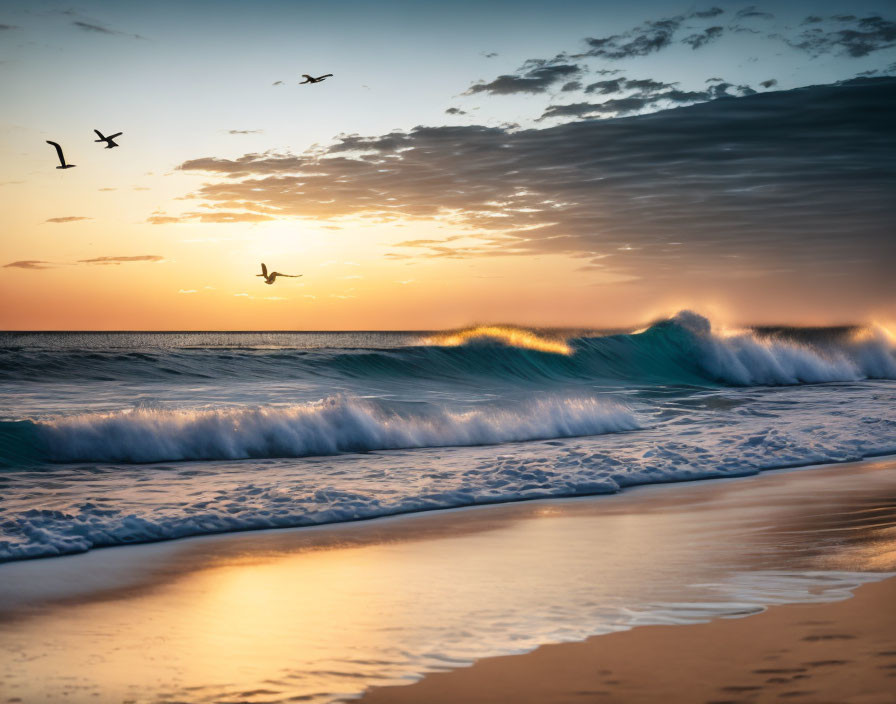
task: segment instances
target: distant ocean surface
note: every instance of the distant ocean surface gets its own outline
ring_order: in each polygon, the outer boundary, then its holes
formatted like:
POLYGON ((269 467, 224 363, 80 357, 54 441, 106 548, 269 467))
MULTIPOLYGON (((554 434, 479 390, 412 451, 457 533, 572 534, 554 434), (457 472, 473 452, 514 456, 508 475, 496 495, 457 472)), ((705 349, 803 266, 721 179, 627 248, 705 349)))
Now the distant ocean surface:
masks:
POLYGON ((753 329, 719 333, 700 315, 684 312, 641 331, 616 334, 540 332, 508 328, 486 328, 454 333, 0 333, 0 561, 78 553, 98 547, 231 531, 342 522, 414 511, 549 497, 610 493, 633 485, 752 474, 766 469, 850 460, 896 452, 896 348, 885 330, 869 327, 753 329))

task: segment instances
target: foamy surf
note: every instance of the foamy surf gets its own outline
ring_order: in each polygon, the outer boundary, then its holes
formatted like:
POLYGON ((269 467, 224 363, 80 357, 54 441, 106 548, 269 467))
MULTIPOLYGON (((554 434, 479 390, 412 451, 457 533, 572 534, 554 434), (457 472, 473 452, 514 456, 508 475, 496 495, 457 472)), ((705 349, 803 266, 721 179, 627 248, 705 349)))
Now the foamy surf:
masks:
POLYGON ((723 330, 697 314, 682 312, 639 333, 585 336, 577 334, 529 337, 472 329, 455 341, 404 333, 35 335, 0 333, 0 395, 7 403, 0 422, 0 560, 65 554, 99 547, 235 530, 312 525, 476 504, 616 492, 628 486, 745 475, 772 468, 843 461, 896 452, 896 361, 892 337, 876 327, 723 330), (571 354, 541 344, 562 341, 571 354))
POLYGON ((428 447, 482 445, 592 435, 636 429, 640 426, 632 412, 617 403, 591 398, 548 397, 508 406, 455 411, 430 404, 399 407, 359 399, 332 397, 316 402, 292 406, 185 410, 139 408, 107 413, 82 414, 34 422, 26 432, 36 440, 36 451, 54 462, 129 462, 142 463, 195 460, 222 460, 319 456, 350 452, 428 447))

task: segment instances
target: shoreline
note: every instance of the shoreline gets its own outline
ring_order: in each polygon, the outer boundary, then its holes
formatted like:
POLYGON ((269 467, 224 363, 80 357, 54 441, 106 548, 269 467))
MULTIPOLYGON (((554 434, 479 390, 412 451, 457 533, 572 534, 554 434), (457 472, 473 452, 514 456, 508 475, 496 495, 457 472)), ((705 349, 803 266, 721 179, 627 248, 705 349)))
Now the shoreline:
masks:
POLYGON ((206 539, 225 539, 229 536, 275 532, 327 529, 393 520, 411 519, 421 515, 449 515, 456 512, 488 509, 541 502, 586 500, 627 495, 632 491, 686 484, 702 484, 708 482, 725 482, 752 478, 768 474, 829 468, 838 466, 880 461, 896 460, 896 453, 889 451, 869 452, 858 459, 835 460, 823 462, 790 463, 773 467, 755 468, 726 476, 712 476, 693 478, 673 478, 662 481, 627 484, 612 492, 574 493, 514 498, 443 507, 415 508, 382 515, 365 516, 329 522, 295 525, 250 527, 198 533, 180 536, 94 546, 85 550, 46 555, 21 556, 10 559, 0 559, 0 571, 6 565, 19 563, 76 557, 116 548, 128 548, 206 539))
POLYGON ((410 679, 511 653, 532 653, 547 643, 578 645, 594 634, 639 631, 660 623, 697 624, 712 618, 755 612, 775 603, 834 601, 896 569, 896 462, 895 458, 773 471, 719 481, 643 485, 614 495, 535 500, 419 513, 360 522, 202 536, 41 560, 16 561, 0 565, 0 687, 27 701, 90 701, 158 698, 181 701, 240 701, 241 692, 271 690, 264 702, 302 700, 324 704, 359 696, 369 688, 406 684, 410 679))
POLYGON ((422 679, 408 685, 373 688, 354 701, 364 704, 457 704, 502 704, 510 701, 520 704, 599 702, 624 704, 661 701, 673 704, 793 701, 835 704, 872 704, 893 702, 896 679, 896 575, 886 579, 859 587, 850 599, 820 604, 792 604, 772 606, 762 613, 736 618, 719 618, 704 624, 643 626, 616 633, 593 636, 581 642, 546 644, 528 653, 480 659, 467 668, 426 674, 422 679))

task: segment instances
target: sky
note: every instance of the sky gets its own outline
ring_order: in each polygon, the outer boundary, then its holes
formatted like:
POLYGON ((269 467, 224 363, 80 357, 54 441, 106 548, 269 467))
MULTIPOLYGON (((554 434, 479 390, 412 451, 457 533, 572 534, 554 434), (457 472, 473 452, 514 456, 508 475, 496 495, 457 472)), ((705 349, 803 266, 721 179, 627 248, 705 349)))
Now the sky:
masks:
POLYGON ((301 2, 0 2, 0 297, 0 329, 246 330, 437 329, 492 322, 545 327, 625 327, 690 307, 733 324, 825 324, 896 320, 896 119, 896 11, 891 2, 686 3, 672 2, 301 2), (257 275, 263 260, 271 270, 303 276, 268 285, 257 275), (94 142, 93 130, 123 133, 115 150, 94 142), (48 140, 60 142, 73 169, 61 170, 48 140), (304 74, 335 74, 319 84, 299 85, 304 74))

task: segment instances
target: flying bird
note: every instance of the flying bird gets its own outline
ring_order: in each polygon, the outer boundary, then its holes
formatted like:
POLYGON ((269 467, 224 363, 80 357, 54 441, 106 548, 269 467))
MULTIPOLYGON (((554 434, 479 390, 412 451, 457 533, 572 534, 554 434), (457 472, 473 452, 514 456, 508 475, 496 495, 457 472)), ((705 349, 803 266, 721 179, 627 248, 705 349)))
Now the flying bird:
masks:
POLYGON ((66 169, 76 167, 72 164, 66 164, 61 146, 57 143, 52 141, 46 140, 48 144, 54 146, 57 152, 59 160, 61 165, 56 167, 58 169, 66 169))
POLYGON ((291 275, 275 272, 268 273, 266 265, 261 262, 261 267, 262 273, 255 276, 265 278, 264 284, 273 285, 278 276, 282 277, 297 278, 303 275, 291 275))
POLYGON ((316 83, 324 81, 326 78, 334 76, 331 74, 326 74, 315 78, 307 74, 301 74, 306 80, 299 83, 299 85, 316 83))
POLYGON ((105 138, 99 130, 93 129, 99 138, 94 142, 106 142, 106 149, 109 149, 120 146, 112 140, 117 137, 123 134, 122 132, 116 133, 109 136, 105 138))

